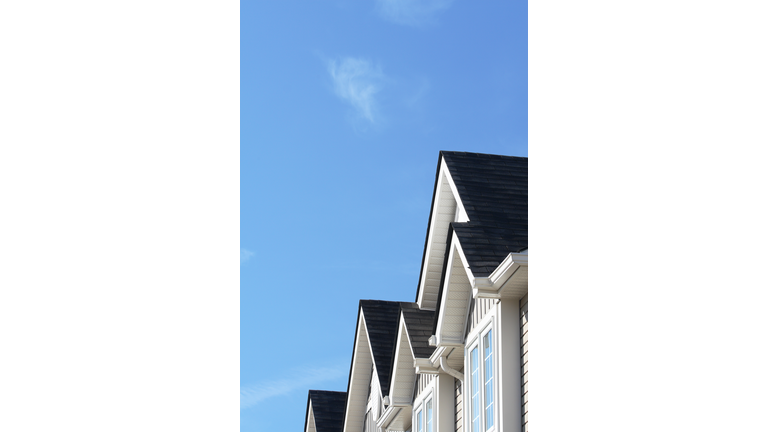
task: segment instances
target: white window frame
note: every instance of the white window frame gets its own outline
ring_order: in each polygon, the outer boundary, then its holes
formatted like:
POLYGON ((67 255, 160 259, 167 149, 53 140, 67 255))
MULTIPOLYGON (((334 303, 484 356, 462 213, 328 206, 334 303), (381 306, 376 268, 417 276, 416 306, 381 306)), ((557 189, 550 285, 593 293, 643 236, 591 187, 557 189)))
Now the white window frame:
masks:
POLYGON ((434 400, 431 395, 425 399, 424 406, 424 417, 425 415, 424 424, 424 432, 435 432, 435 421, 434 416, 435 410, 435 405, 434 400))
POLYGON ((472 351, 478 348, 478 372, 479 424, 479 432, 489 432, 496 431, 499 417, 498 410, 498 352, 499 348, 496 327, 492 316, 488 323, 482 326, 479 331, 473 331, 470 341, 467 345, 465 356, 466 360, 465 370, 467 370, 465 386, 469 391, 463 393, 465 404, 465 412, 468 413, 465 427, 468 432, 475 432, 471 427, 476 414, 473 409, 472 396, 476 390, 473 385, 472 376, 472 351), (492 417, 493 425, 486 429, 485 409, 486 405, 485 386, 486 376, 483 340, 488 332, 492 332, 491 336, 492 388, 491 392, 492 396, 493 410, 492 417))
POLYGON ((413 427, 415 427, 416 431, 417 432, 424 432, 423 428, 424 426, 422 419, 423 419, 422 412, 422 407, 423 406, 419 405, 415 412, 416 413, 414 419, 413 427))
MULTIPOLYGON (((423 393, 425 395, 417 400, 419 401, 414 403, 414 414, 412 420, 412 425, 411 430, 414 432, 427 432, 427 421, 426 417, 427 409, 427 404, 430 400, 432 403, 432 419, 431 423, 433 428, 432 432, 437 432, 435 428, 436 422, 435 423, 436 413, 436 401, 434 397, 434 388, 427 388, 423 393), (419 429, 419 418, 422 418, 422 429, 419 429)), ((428 384, 432 387, 434 382, 428 384)), ((437 377, 433 377, 433 381, 437 379, 437 377)))

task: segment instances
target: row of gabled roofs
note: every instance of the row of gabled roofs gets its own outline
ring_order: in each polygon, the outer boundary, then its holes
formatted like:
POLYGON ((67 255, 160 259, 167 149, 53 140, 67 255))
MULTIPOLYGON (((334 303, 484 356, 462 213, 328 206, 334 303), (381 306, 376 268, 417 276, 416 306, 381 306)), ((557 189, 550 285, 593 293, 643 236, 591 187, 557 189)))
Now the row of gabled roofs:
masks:
MULTIPOLYGON (((462 152, 440 151, 432 207, 434 212, 442 160, 446 164, 467 216, 468 222, 451 222, 448 237, 454 231, 460 243, 470 269, 475 277, 488 277, 509 254, 527 250, 527 158, 462 152)), ((373 300, 360 300, 358 313, 363 315, 374 364, 383 397, 388 396, 401 314, 405 324, 414 358, 429 358, 436 348, 429 345, 429 339, 435 332, 437 318, 435 310, 420 309, 417 303, 373 300)), ((347 392, 309 390, 305 423, 312 415, 316 432, 342 432, 347 401, 347 392)), ((425 266, 430 230, 428 226, 421 275, 425 266)), ((348 386, 352 379, 352 364, 348 386)))

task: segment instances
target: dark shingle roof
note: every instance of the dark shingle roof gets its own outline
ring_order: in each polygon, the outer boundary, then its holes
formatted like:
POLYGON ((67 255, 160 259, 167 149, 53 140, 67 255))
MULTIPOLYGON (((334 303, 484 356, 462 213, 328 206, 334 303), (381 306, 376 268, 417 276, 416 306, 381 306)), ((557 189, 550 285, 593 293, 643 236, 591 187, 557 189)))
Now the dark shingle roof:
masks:
POLYGON ((309 390, 308 403, 308 410, 310 401, 311 401, 316 430, 318 432, 342 432, 345 410, 347 393, 334 391, 309 390))
POLYGON ((466 223, 452 223, 451 225, 458 238, 473 274, 478 277, 487 277, 510 252, 520 252, 528 248, 527 235, 527 180, 528 158, 460 152, 441 151, 470 221, 466 223))
POLYGON ((435 311, 418 309, 417 303, 402 303, 402 311, 405 323, 415 357, 420 358, 428 358, 434 352, 435 347, 429 346, 428 339, 433 334, 433 324, 435 317, 435 311))
POLYGON ((383 397, 388 395, 392 363, 397 336, 399 315, 401 302, 370 300, 360 300, 360 306, 365 319, 366 327, 381 388, 383 397))

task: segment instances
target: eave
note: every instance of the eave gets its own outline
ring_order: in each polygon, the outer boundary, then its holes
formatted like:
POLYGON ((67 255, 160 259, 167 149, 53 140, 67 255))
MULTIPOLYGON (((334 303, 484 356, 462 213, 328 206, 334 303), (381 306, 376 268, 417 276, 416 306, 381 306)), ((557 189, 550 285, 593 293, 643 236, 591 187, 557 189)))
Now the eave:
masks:
POLYGON ((495 299, 521 297, 527 293, 527 285, 528 253, 526 251, 521 253, 510 253, 488 277, 470 277, 470 281, 472 288, 472 294, 474 298, 495 299))

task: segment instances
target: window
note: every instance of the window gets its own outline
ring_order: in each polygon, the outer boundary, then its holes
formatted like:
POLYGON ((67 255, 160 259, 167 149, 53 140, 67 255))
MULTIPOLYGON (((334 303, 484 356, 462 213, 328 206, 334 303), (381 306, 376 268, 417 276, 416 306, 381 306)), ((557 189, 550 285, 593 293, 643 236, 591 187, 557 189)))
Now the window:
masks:
POLYGON ((492 330, 489 330, 483 338, 484 361, 485 393, 485 422, 486 430, 493 426, 493 369, 492 346, 492 330))
POLYGON ((490 430, 494 425, 493 347, 493 332, 490 328, 471 349, 469 358, 470 364, 470 410, 471 432, 481 432, 490 430))
POLYGON ((422 412, 423 411, 419 410, 416 415, 417 428, 417 432, 423 432, 422 416, 422 412))
POLYGON ((433 414, 433 398, 431 393, 427 397, 425 402, 419 406, 415 414, 414 423, 415 427, 414 432, 435 432, 433 414))
POLYGON ((426 432, 433 432, 433 418, 432 411, 433 413, 432 406, 432 399, 429 399, 426 404, 426 432))

